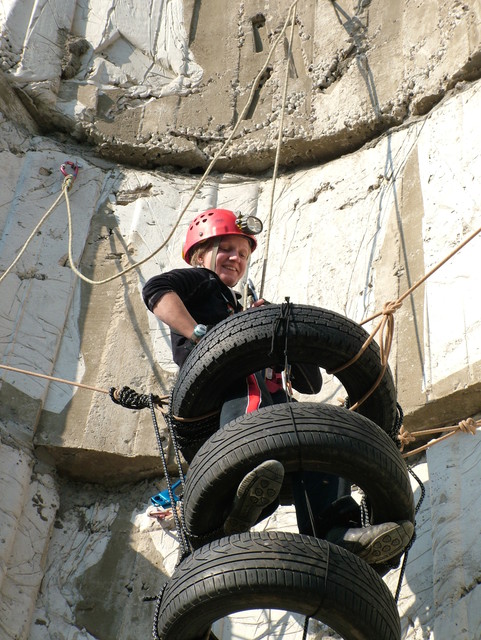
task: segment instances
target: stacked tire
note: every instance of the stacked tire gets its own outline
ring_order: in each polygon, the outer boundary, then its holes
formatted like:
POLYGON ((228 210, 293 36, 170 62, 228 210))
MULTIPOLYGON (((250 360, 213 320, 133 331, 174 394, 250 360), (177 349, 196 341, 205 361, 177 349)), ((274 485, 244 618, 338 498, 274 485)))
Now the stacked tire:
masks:
POLYGON ((192 352, 180 372, 172 394, 171 407, 173 424, 190 462, 183 499, 185 527, 195 551, 181 562, 166 586, 157 626, 161 640, 201 640, 215 620, 240 610, 254 608, 286 609, 324 622, 347 640, 399 640, 400 624, 396 604, 382 578, 384 567, 373 567, 339 547, 314 537, 282 532, 251 533, 221 538, 223 515, 232 502, 239 483, 248 472, 268 458, 281 461, 287 474, 303 470, 328 473, 348 479, 365 493, 371 525, 387 521, 414 520, 414 501, 407 469, 394 440, 397 413, 395 388, 389 367, 373 392, 355 412, 343 407, 317 402, 297 402, 270 406, 240 417, 219 430, 215 417, 234 370, 239 378, 272 365, 305 363, 333 372, 343 385, 351 406, 366 396, 382 373, 378 344, 371 342, 365 347, 368 335, 362 327, 340 315, 314 306, 290 305, 268 305, 240 313, 217 325, 192 352))

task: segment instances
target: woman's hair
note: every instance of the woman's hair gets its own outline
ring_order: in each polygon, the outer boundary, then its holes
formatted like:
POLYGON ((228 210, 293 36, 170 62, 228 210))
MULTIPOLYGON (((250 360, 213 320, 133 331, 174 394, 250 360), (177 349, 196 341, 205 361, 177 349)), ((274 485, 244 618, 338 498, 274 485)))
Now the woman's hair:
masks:
POLYGON ((202 259, 204 254, 213 247, 216 238, 211 238, 206 240, 205 240, 198 244, 193 251, 190 260, 190 265, 195 267, 198 266, 203 265, 202 259))

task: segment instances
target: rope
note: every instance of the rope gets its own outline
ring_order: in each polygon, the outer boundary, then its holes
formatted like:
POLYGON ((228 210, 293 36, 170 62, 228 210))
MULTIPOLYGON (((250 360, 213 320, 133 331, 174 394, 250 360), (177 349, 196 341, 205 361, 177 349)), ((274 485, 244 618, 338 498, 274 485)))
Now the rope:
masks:
MULTIPOLYGON (((148 405, 150 409, 151 415, 156 437, 158 447, 161 458, 164 475, 167 481, 168 490, 172 508, 172 512, 178 536, 181 553, 177 565, 185 557, 189 554, 191 550, 187 539, 185 535, 185 528, 180 520, 172 487, 171 478, 168 469, 167 461, 160 434, 154 406, 154 397, 151 393, 148 397, 148 405)), ((184 475, 180 465, 180 477, 183 485, 184 475)), ((165 420, 170 431, 168 416, 165 420)), ((181 514, 182 519, 183 521, 183 514, 181 514)))
POLYGON ((481 233, 481 227, 472 233, 464 240, 443 259, 417 281, 403 294, 397 300, 385 302, 382 310, 362 321, 360 324, 363 325, 381 316, 381 320, 374 328, 359 351, 350 361, 336 369, 328 371, 329 374, 335 374, 347 368, 357 360, 365 351, 379 332, 380 336, 379 342, 380 346, 380 356, 382 368, 379 376, 369 391, 354 405, 350 407, 350 410, 355 410, 373 393, 381 381, 387 368, 394 332, 394 313, 401 307, 404 300, 450 259, 474 238, 481 233))
POLYGON ((38 231, 43 224, 51 214, 60 201, 64 192, 64 188, 71 188, 72 180, 69 180, 69 177, 66 177, 63 183, 62 192, 48 210, 43 216, 31 233, 18 254, 12 263, 0 277, 0 283, 4 280, 18 262, 25 251, 27 247, 31 241, 36 235, 38 231), (66 187, 67 181, 70 186, 66 187))
POLYGON ((139 410, 145 408, 150 408, 152 402, 161 408, 169 396, 159 396, 151 394, 140 394, 128 386, 124 386, 119 390, 112 386, 108 392, 113 402, 126 408, 133 410, 139 410))
POLYGON ((304 622, 303 629, 303 633, 302 640, 307 640, 308 634, 308 630, 310 621, 310 617, 306 616, 304 622))
POLYGON ((167 586, 167 580, 162 587, 159 593, 155 598, 156 602, 155 608, 153 616, 152 631, 152 637, 155 640, 161 640, 158 631, 158 622, 160 615, 161 606, 164 593, 167 586))
POLYGON ((212 417, 220 413, 220 409, 216 410, 214 410, 208 413, 192 418, 184 418, 177 416, 174 415, 172 416, 174 420, 183 423, 192 423, 196 422, 201 421, 210 417, 212 417))
MULTIPOLYGON (((187 203, 184 207, 170 232, 164 242, 147 257, 115 275, 100 281, 94 281, 87 278, 76 271, 77 275, 90 284, 104 284, 124 275, 125 274, 147 262, 163 249, 169 243, 187 210, 191 204, 210 173, 218 159, 233 139, 251 104, 257 88, 265 73, 273 54, 285 32, 287 27, 292 7, 296 5, 299 0, 295 0, 289 11, 288 16, 280 32, 275 40, 261 69, 255 78, 246 103, 235 124, 232 131, 219 150, 218 150, 209 164, 204 174, 195 188, 187 203)), ((67 202, 69 198, 66 196, 67 202)))
MULTIPOLYGON (((283 380, 285 384, 284 390, 286 395, 291 422, 296 439, 299 467, 303 469, 303 459, 298 428, 292 406, 293 400, 291 393, 290 370, 288 355, 288 341, 290 317, 291 305, 290 300, 287 296, 281 307, 279 315, 274 321, 272 327, 271 346, 270 355, 274 353, 275 344, 275 340, 279 333, 280 328, 284 326, 284 375, 283 380)), ((301 474, 300 483, 303 490, 306 506, 313 535, 317 537, 316 525, 313 510, 305 484, 303 474, 301 474)), ((307 639, 310 620, 312 616, 305 616, 303 628, 303 633, 302 640, 307 639)), ((327 547, 327 564, 325 578, 326 581, 329 569, 329 544, 327 547)))
POLYGON ((347 363, 335 369, 326 372, 330 374, 335 374, 347 368, 357 361, 367 349, 379 331, 380 334, 380 349, 381 371, 377 379, 369 391, 363 397, 350 407, 350 410, 356 410, 375 390, 381 381, 388 366, 388 361, 394 334, 394 314, 401 305, 398 301, 385 303, 382 311, 378 315, 382 314, 382 319, 374 329, 357 354, 347 363))
POLYGON ((261 69, 255 78, 252 85, 246 104, 240 114, 230 134, 221 147, 215 154, 180 214, 164 242, 145 258, 114 275, 104 279, 95 281, 88 278, 81 273, 75 265, 72 256, 72 226, 70 204, 67 189, 62 189, 66 202, 69 227, 69 257, 70 265, 75 274, 86 283, 93 285, 98 285, 110 282, 124 275, 146 263, 166 247, 172 238, 188 208, 189 208, 219 158, 231 142, 238 130, 251 104, 258 86, 263 77, 272 57, 272 56, 287 28, 292 8, 297 4, 298 0, 295 0, 290 9, 286 20, 283 27, 275 40, 261 69))
MULTIPOLYGON (((472 240, 481 233, 481 227, 472 233, 456 247, 442 260, 437 264, 416 282, 403 294, 393 303, 385 303, 390 304, 399 305, 398 308, 402 305, 402 302, 442 266, 454 256, 458 252, 472 240)), ((381 311, 364 320, 361 324, 364 324, 374 319, 385 312, 381 311)))
MULTIPOLYGON (((280 327, 284 325, 284 368, 285 376, 283 379, 285 383, 285 392, 292 426, 297 442, 297 451, 299 459, 299 465, 302 470, 303 464, 302 452, 297 424, 293 411, 292 406, 293 399, 290 391, 291 387, 290 380, 290 367, 288 359, 288 342, 290 315, 291 305, 290 300, 287 296, 281 307, 279 315, 275 320, 272 327, 271 348, 270 354, 274 354, 275 340, 279 332, 280 327)), ((312 530, 314 536, 317 536, 315 521, 311 503, 305 485, 303 473, 300 480, 303 489, 304 496, 312 530)), ((306 640, 310 621, 310 616, 305 616, 302 640, 306 640)), ((326 578, 329 566, 329 545, 326 572, 326 578)))
POLYGON ((422 431, 409 432, 402 426, 398 437, 400 444, 400 450, 403 451, 405 446, 416 440, 416 438, 448 431, 445 435, 435 439, 430 442, 407 453, 403 454, 404 458, 414 455, 427 449, 433 445, 447 439, 460 431, 467 434, 475 435, 477 428, 481 426, 481 420, 476 421, 471 417, 461 421, 456 425, 430 429, 422 431))
MULTIPOLYGON (((70 266, 76 275, 89 284, 104 284, 120 277, 148 261, 167 245, 178 227, 182 218, 218 159, 235 135, 251 104, 256 90, 270 62, 271 58, 291 21, 291 27, 283 92, 281 113, 273 175, 268 221, 265 251, 260 292, 262 298, 272 224, 274 195, 279 164, 288 82, 289 68, 298 0, 294 0, 289 8, 287 17, 282 28, 274 42, 262 67, 254 80, 246 103, 231 133, 211 161, 165 241, 147 257, 116 274, 103 280, 95 281, 87 278, 75 267, 72 248, 73 241, 71 208, 68 193, 77 177, 79 165, 68 161, 60 166, 60 170, 65 177, 62 186, 62 192, 36 226, 13 262, 0 277, 0 284, 18 262, 36 233, 64 196, 66 201, 68 221, 68 251, 70 266), (67 173, 65 165, 71 165, 73 174, 67 173)), ((382 315, 381 320, 373 330, 357 355, 344 365, 327 373, 334 374, 348 367, 356 361, 368 347, 376 335, 380 333, 380 352, 382 368, 380 374, 370 390, 354 405, 349 408, 354 411, 372 394, 379 384, 386 370, 392 344, 394 328, 394 314, 402 305, 403 300, 407 297, 460 250, 481 232, 481 227, 462 242, 442 260, 395 301, 385 303, 382 310, 361 322, 362 325, 382 315)), ((111 393, 105 390, 60 379, 11 368, 10 370, 48 379, 106 393, 111 393)), ((0 365, 3 368, 8 369, 7 365, 0 365)))
POLYGON ((287 93, 289 73, 289 64, 292 53, 292 46, 295 22, 296 22, 296 7, 298 0, 294 0, 296 1, 291 5, 285 25, 286 26, 291 19, 291 27, 287 55, 287 62, 285 74, 278 134, 275 161, 273 171, 272 183, 268 219, 266 240, 265 244, 259 297, 262 298, 263 294, 269 249, 272 225, 274 197, 281 149, 286 100, 287 102, 287 93))
MULTIPOLYGON (((80 279, 89 284, 94 285, 105 284, 123 276, 133 270, 146 263, 167 246, 180 224, 181 220, 197 195, 219 158, 235 136, 251 105, 258 86, 265 74, 274 52, 284 35, 298 0, 294 0, 289 9, 287 17, 281 30, 275 39, 264 63, 254 80, 246 103, 239 116, 230 134, 215 154, 178 217, 175 223, 163 243, 146 257, 114 275, 101 280, 92 280, 83 275, 75 264, 72 249, 73 240, 71 207, 68 192, 72 187, 78 173, 78 165, 68 161, 61 165, 60 169, 65 177, 61 193, 45 215, 41 219, 32 232, 14 261, 0 277, 0 283, 14 267, 41 226, 59 203, 63 196, 66 202, 68 225, 68 253, 70 266, 72 270, 80 279), (74 174, 67 174, 65 165, 71 165, 74 174)), ((280 141, 277 146, 279 154, 280 141)), ((278 153, 275 161, 278 163, 278 153)))
MULTIPOLYGON (((109 390, 48 375, 29 371, 11 366, 0 364, 0 368, 8 371, 27 375, 59 383, 66 384, 80 388, 110 395, 111 399, 116 403, 130 409, 142 409, 148 406, 148 395, 139 394, 130 388, 125 386, 118 390, 113 386, 109 390)), ((154 395, 154 401, 159 407, 163 406, 168 398, 168 396, 160 396, 154 395)))

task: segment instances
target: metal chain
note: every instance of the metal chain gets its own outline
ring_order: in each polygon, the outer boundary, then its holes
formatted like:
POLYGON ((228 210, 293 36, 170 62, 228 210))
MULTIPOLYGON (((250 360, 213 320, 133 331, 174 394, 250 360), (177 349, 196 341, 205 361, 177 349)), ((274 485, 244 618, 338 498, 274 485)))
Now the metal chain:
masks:
MULTIPOLYGON (((161 457, 164 474, 167 482, 169 497, 172 507, 172 513, 174 520, 181 550, 176 566, 192 551, 186 535, 183 506, 182 501, 180 504, 180 517, 177 509, 170 475, 163 445, 161 438, 154 406, 154 397, 151 393, 148 398, 148 405, 150 409, 159 452, 161 457)), ((184 476, 178 447, 172 426, 170 410, 164 416, 172 442, 175 456, 178 466, 182 487, 184 489, 184 476)), ((156 604, 153 616, 152 637, 156 640, 160 640, 158 633, 158 622, 160 614, 162 600, 167 583, 166 581, 156 599, 156 604)))
MULTIPOLYGON (((414 534, 409 544, 406 548, 404 552, 404 556, 403 561, 401 568, 396 591, 395 596, 395 602, 397 603, 400 595, 402 584, 406 569, 409 551, 412 547, 416 539, 416 531, 414 531, 414 534)), ((408 466, 408 471, 416 481, 420 488, 421 494, 417 504, 415 508, 415 514, 418 513, 424 500, 425 496, 425 488, 423 483, 417 475, 413 470, 411 466, 408 466)), ((415 524, 416 527, 416 521, 415 524)))

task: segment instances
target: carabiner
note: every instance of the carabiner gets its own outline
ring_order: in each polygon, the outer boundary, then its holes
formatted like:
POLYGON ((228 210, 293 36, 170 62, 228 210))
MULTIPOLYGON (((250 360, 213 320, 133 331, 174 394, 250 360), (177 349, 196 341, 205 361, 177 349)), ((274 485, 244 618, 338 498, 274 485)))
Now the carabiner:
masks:
POLYGON ((65 177, 71 177, 75 180, 78 174, 79 167, 78 163, 75 163, 71 161, 67 161, 60 166, 60 170, 65 177), (72 169, 73 173, 67 172, 66 167, 68 166, 72 167, 72 169))

